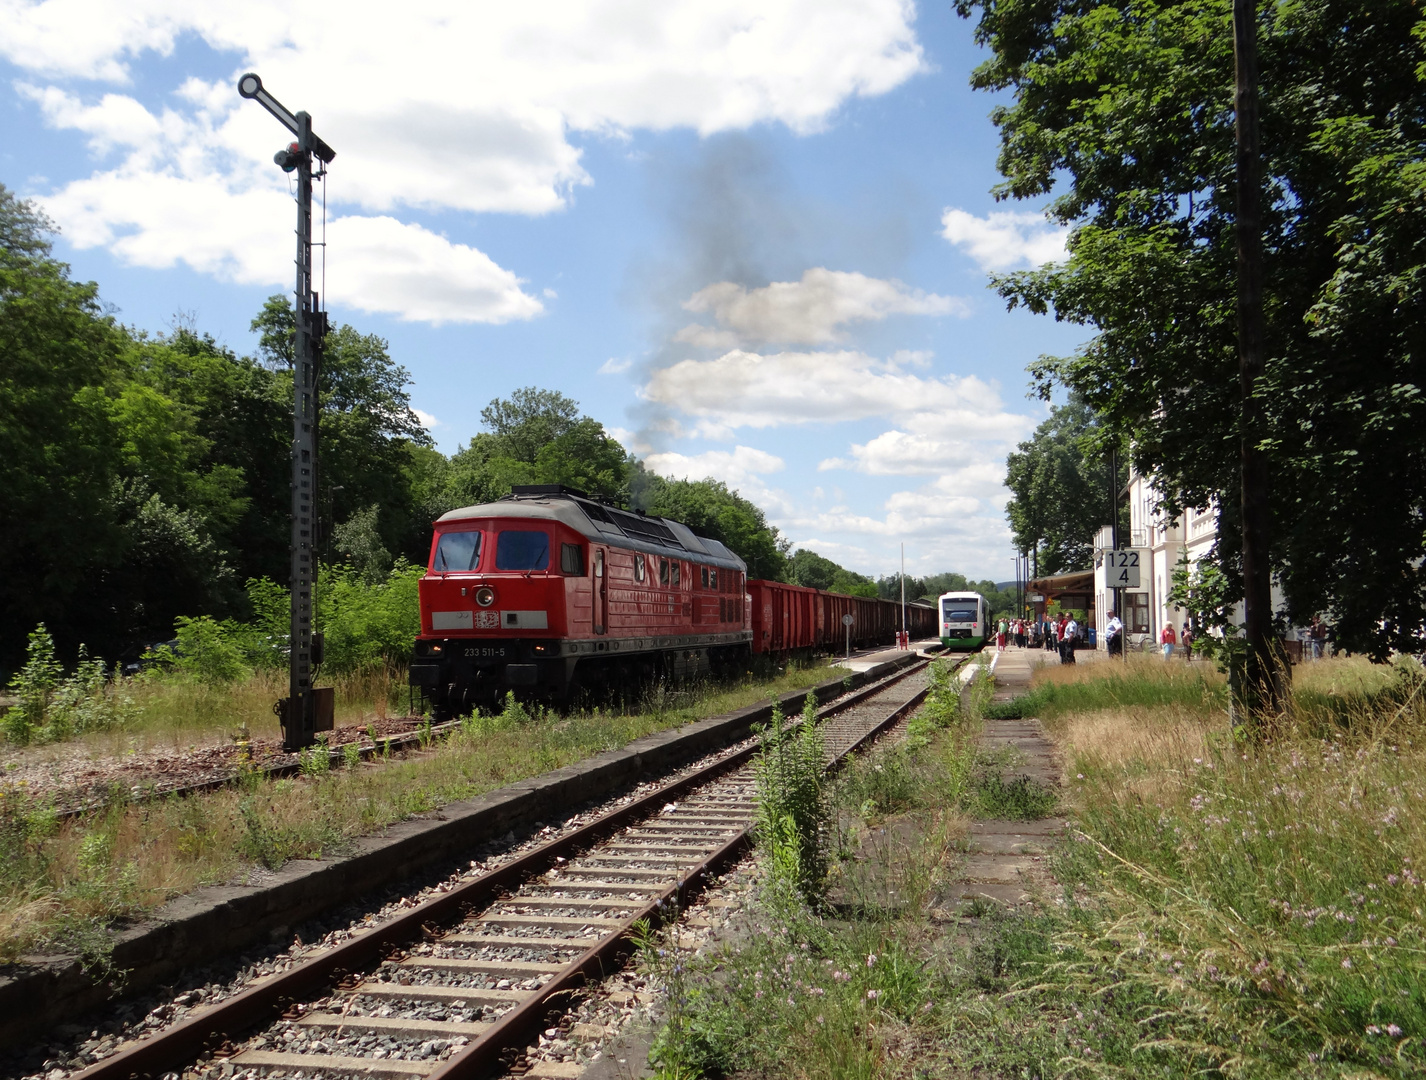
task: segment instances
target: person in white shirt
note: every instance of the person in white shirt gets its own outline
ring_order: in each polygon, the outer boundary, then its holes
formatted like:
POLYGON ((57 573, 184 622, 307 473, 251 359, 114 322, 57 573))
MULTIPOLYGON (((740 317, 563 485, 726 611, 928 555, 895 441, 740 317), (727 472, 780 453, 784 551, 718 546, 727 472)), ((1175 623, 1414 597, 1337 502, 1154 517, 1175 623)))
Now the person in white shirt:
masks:
POLYGON ((1062 663, 1071 664, 1075 663, 1075 644, 1078 627, 1076 620, 1071 616, 1066 623, 1063 632, 1061 647, 1061 657, 1062 663))
POLYGON ((1116 612, 1112 612, 1106 625, 1108 655, 1114 655, 1122 652, 1122 635, 1123 625, 1116 612))

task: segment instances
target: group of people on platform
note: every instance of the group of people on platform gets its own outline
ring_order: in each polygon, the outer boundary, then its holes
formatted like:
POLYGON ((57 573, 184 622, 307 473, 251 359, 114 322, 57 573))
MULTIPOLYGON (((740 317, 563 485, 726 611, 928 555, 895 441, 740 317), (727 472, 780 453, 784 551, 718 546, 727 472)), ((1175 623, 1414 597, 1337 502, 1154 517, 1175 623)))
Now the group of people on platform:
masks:
POLYGON ((1075 648, 1085 640, 1085 629, 1070 613, 1062 613, 1058 619, 1045 617, 1037 621, 1001 618, 996 627, 996 648, 1003 651, 1012 640, 1020 648, 1044 648, 1059 655, 1061 662, 1069 664, 1075 663, 1075 648))

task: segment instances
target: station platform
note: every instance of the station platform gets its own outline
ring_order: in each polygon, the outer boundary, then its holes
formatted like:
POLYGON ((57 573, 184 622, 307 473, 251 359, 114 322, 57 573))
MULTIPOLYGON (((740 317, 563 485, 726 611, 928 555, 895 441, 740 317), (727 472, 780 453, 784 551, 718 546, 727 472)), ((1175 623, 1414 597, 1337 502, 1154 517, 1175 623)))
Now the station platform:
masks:
POLYGON ((910 649, 900 649, 893 647, 880 647, 868 649, 853 649, 850 657, 840 656, 833 659, 831 666, 839 666, 855 672, 865 671, 878 664, 904 656, 910 653, 924 655, 938 655, 925 652, 941 644, 939 638, 929 638, 910 642, 910 649))

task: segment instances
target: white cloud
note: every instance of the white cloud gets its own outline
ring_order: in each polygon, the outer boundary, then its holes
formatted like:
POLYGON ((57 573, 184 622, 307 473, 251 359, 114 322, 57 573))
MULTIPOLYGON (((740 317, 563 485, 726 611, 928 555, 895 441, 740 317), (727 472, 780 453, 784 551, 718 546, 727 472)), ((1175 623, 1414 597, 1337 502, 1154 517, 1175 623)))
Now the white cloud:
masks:
POLYGON ((440 426, 442 422, 432 414, 421 409, 416 408, 411 409, 424 427, 429 430, 434 428, 440 426))
POLYGON ((402 223, 391 217, 350 216, 334 220, 329 227, 329 242, 341 256, 330 261, 327 276, 330 296, 367 311, 390 313, 405 319, 433 323, 498 323, 531 318, 544 310, 541 302, 521 290, 521 280, 473 247, 452 242, 417 225, 402 223))
MULTIPOLYGON (((267 258, 267 232, 286 237, 282 216, 236 214, 242 224, 189 237, 142 212, 125 212, 126 197, 147 186, 163 190, 183 209, 202 204, 214 219, 287 189, 269 158, 286 136, 260 106, 238 99, 232 79, 178 84, 160 114, 115 91, 90 102, 42 80, 76 78, 127 84, 132 68, 152 55, 168 56, 186 35, 233 57, 233 74, 256 69, 278 99, 313 113, 316 130, 338 153, 329 185, 347 215, 398 216, 401 207, 543 214, 566 205, 572 188, 591 182, 571 133, 622 134, 635 129, 693 128, 704 135, 770 121, 803 133, 821 129, 849 97, 883 94, 925 68, 910 0, 737 0, 628 3, 624 0, 550 0, 521 4, 440 0, 399 11, 375 2, 181 4, 176 0, 0 0, 0 55, 31 75, 22 91, 54 125, 85 133, 95 154, 126 153, 125 163, 63 188, 51 202, 62 226, 81 243, 65 213, 80 202, 89 208, 80 235, 92 243, 124 243, 120 257, 229 267, 253 265, 267 258), (195 257, 191 248, 218 232, 229 246, 195 257)), ((540 308, 508 294, 473 318, 527 317, 540 308)), ((432 244, 413 231, 414 265, 428 267, 432 244)), ((469 273, 475 263, 467 248, 449 256, 469 273)), ((448 304, 436 304, 442 319, 458 318, 448 304)))
POLYGON ((621 374, 628 371, 632 365, 632 360, 627 358, 618 358, 610 357, 602 364, 598 370, 599 374, 621 374))
POLYGON ((981 218, 957 208, 947 208, 942 215, 942 236, 954 245, 963 249, 986 271, 1004 271, 1023 265, 1035 266, 1064 259, 1069 228, 1051 225, 1042 214, 1030 211, 994 211, 981 218))
MULTIPOLYGON (((261 189, 233 192, 220 177, 195 170, 184 177, 125 167, 74 182, 56 195, 39 200, 49 213, 64 224, 68 240, 80 247, 105 246, 128 264, 161 269, 183 263, 200 272, 243 283, 273 285, 289 284, 293 204, 284 192, 261 189)), ((543 310, 541 303, 521 289, 521 280, 475 248, 452 242, 417 225, 402 223, 391 217, 355 215, 331 219, 326 228, 330 249, 341 254, 327 263, 327 300, 330 304, 435 323, 460 322, 500 323, 533 317, 543 310)))
POLYGON ((1000 438, 1023 429, 1025 419, 1005 412, 995 388, 973 376, 932 377, 913 374, 894 360, 884 362, 857 351, 788 352, 766 355, 735 349, 713 360, 684 360, 653 373, 642 392, 645 399, 699 418, 702 433, 718 438, 739 427, 764 428, 793 424, 837 422, 878 416, 903 417, 910 411, 933 413, 962 438, 1000 438))
POLYGON ((986 476, 948 475, 915 489, 893 491, 874 512, 855 513, 843 506, 793 512, 775 521, 796 547, 806 547, 859 572, 876 576, 895 572, 899 566, 899 545, 905 542, 907 572, 918 577, 954 569, 973 578, 988 577, 1000 580, 1008 576, 1009 532, 1003 510, 1006 493, 1000 484, 988 485, 986 476))
POLYGON ((674 340, 707 347, 730 348, 738 344, 783 343, 817 345, 844 340, 843 324, 879 320, 898 314, 935 315, 969 315, 969 308, 965 301, 912 289, 899 281, 874 278, 855 272, 834 271, 819 267, 806 270, 799 282, 774 282, 753 290, 729 281, 712 284, 698 291, 682 306, 689 311, 712 314, 722 331, 694 324, 681 330, 674 340))
POLYGON ((674 479, 697 479, 713 478, 734 486, 745 483, 751 478, 781 471, 785 468, 785 462, 775 455, 748 446, 738 445, 731 451, 715 450, 692 456, 669 452, 651 454, 645 460, 646 466, 660 475, 674 479))
POLYGON ((988 430, 983 426, 975 433, 967 432, 954 413, 918 412, 904 418, 899 428, 882 433, 864 444, 851 445, 849 458, 830 458, 818 463, 819 470, 847 469, 873 475, 978 475, 981 479, 981 492, 999 489, 1003 481, 1005 456, 1014 439, 1027 433, 1034 423, 1031 417, 1004 412, 994 414, 998 430, 988 430))

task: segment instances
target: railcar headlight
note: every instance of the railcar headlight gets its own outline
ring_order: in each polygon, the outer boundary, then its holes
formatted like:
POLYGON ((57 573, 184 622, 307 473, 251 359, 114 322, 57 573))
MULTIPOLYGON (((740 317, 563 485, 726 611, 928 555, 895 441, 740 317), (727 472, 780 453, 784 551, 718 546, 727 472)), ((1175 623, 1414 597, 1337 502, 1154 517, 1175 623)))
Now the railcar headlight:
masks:
POLYGON ((476 590, 474 596, 477 604, 483 607, 488 607, 494 603, 495 599, 495 591, 490 586, 482 586, 476 590))

